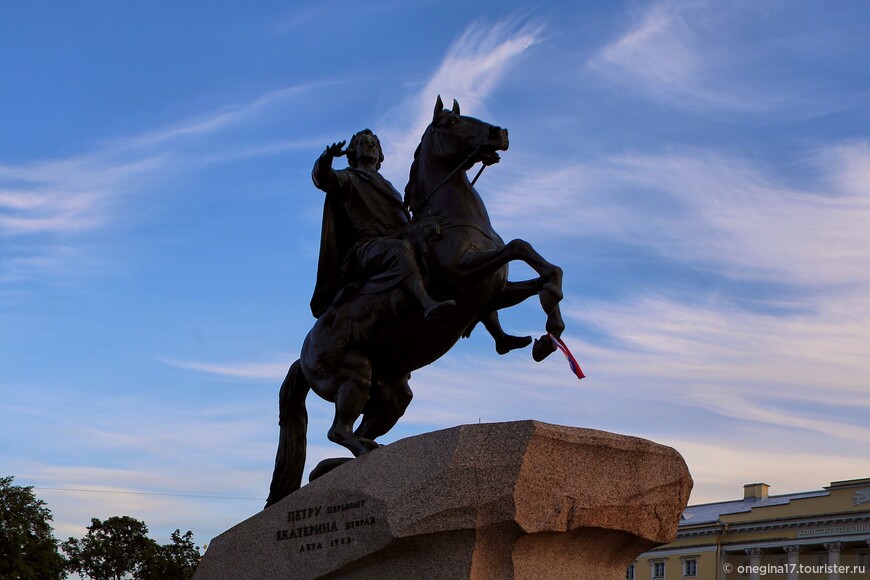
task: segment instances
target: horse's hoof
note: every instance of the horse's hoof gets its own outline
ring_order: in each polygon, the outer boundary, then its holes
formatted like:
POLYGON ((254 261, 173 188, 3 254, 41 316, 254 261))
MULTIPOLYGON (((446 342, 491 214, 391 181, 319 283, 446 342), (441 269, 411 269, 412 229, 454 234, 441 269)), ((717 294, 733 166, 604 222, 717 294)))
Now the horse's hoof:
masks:
POLYGON ((545 337, 535 340, 532 351, 533 358, 536 362, 540 362, 556 350, 556 347, 551 340, 545 337))
POLYGON ((359 442, 366 450, 370 451, 378 448, 379 444, 372 440, 364 438, 359 438, 359 442))
POLYGON ((505 336, 496 341, 496 350, 498 354, 503 355, 512 350, 523 348, 529 345, 532 341, 532 337, 530 336, 521 337, 509 335, 505 335, 505 336))

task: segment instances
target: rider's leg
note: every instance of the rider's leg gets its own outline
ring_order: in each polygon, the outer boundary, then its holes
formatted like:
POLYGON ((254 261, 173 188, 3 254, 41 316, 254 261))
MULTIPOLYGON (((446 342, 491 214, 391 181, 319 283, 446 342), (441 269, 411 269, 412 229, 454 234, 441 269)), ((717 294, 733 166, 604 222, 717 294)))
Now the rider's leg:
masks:
POLYGON ((522 337, 510 335, 504 332, 499 320, 497 311, 492 311, 480 319, 489 333, 495 341, 496 350, 498 354, 502 355, 512 350, 527 347, 532 341, 531 335, 522 337))
POLYGON ((414 296, 416 300, 420 303, 424 311, 424 318, 428 319, 456 305, 454 300, 435 301, 430 295, 424 283, 416 258, 412 245, 406 240, 395 240, 395 242, 401 242, 402 248, 399 258, 402 262, 403 269, 411 273, 403 280, 403 287, 414 296))
POLYGON ((383 380, 372 386, 372 395, 369 402, 366 406, 361 424, 355 432, 356 436, 368 440, 372 440, 387 433, 401 417, 410 403, 413 395, 408 383, 409 376, 383 380))
POLYGON ((371 383, 371 365, 367 358, 358 353, 348 353, 342 363, 338 375, 341 382, 338 387, 335 398, 335 419, 327 434, 330 440, 345 447, 352 452, 355 456, 359 456, 377 446, 374 442, 362 440, 353 433, 353 426, 362 413, 369 395, 371 383))
POLYGON ((444 311, 445 311, 455 306, 455 300, 436 301, 429 295, 421 276, 417 271, 405 280, 404 286, 419 302, 423 308, 424 312, 424 318, 429 319, 444 311))

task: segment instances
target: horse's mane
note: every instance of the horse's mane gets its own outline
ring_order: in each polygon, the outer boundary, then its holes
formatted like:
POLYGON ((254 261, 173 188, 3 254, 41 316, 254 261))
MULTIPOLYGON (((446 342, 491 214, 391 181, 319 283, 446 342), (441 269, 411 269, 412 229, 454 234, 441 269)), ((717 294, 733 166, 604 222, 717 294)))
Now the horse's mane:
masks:
POLYGON ((406 207, 414 214, 420 209, 420 205, 426 200, 421 199, 422 193, 418 191, 417 182, 417 176, 419 172, 419 159, 423 142, 426 138, 429 132, 428 126, 424 133, 420 143, 415 150, 412 163, 409 174, 409 180, 405 188, 404 203, 406 207))

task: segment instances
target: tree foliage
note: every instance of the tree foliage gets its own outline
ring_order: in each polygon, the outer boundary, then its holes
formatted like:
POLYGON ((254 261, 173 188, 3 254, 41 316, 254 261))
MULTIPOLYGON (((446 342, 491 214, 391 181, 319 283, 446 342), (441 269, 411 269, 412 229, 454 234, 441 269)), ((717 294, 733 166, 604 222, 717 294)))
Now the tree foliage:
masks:
POLYGON ((12 485, 13 477, 0 477, 0 580, 62 580, 69 571, 94 580, 188 580, 192 577, 200 558, 199 548, 193 543, 193 534, 190 530, 183 534, 177 529, 172 533, 170 543, 161 545, 147 536, 148 529, 145 523, 128 516, 115 516, 102 521, 94 517, 83 539, 70 538, 60 546, 68 556, 67 560, 58 550, 58 540, 54 537, 51 525, 52 514, 43 501, 34 496, 33 488, 12 485))
POLYGON ((86 536, 81 539, 71 538, 62 544, 63 551, 67 553, 69 560, 68 570, 96 580, 122 580, 130 576, 136 577, 149 555, 156 550, 156 542, 147 537, 148 528, 145 523, 128 516, 114 516, 102 521, 97 518, 92 518, 86 536))
POLYGON ((159 546, 157 552, 143 566, 139 580, 186 580, 192 577, 200 558, 200 553, 193 541, 193 533, 189 531, 182 535, 177 528, 171 535, 171 543, 159 546))
POLYGON ((147 537, 148 529, 145 523, 128 516, 113 516, 104 521, 93 518, 85 537, 80 540, 71 538, 61 545, 69 558, 68 570, 94 580, 122 580, 126 578, 137 580, 186 580, 192 577, 200 557, 198 549, 193 542, 193 533, 189 531, 182 535, 178 529, 171 535, 171 544, 161 545, 147 537))
POLYGON ((58 542, 49 523, 52 519, 51 511, 45 506, 45 502, 35 497, 31 488, 12 485, 13 477, 0 477, 0 578, 13 578, 23 580, 59 580, 64 577, 64 559, 57 549, 58 542))

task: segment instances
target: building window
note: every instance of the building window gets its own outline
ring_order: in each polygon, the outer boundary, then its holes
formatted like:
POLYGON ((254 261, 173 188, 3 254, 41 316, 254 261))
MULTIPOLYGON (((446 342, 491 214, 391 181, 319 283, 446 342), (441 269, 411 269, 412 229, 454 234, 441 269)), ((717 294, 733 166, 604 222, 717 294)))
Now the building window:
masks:
POLYGON ((665 562, 663 561, 651 562, 651 573, 652 580, 663 580, 665 577, 665 562))
POLYGON ((683 560, 683 577, 697 577, 697 559, 693 558, 683 560))
POLYGON ((635 564, 631 564, 628 568, 626 574, 626 580, 635 580, 635 564))

